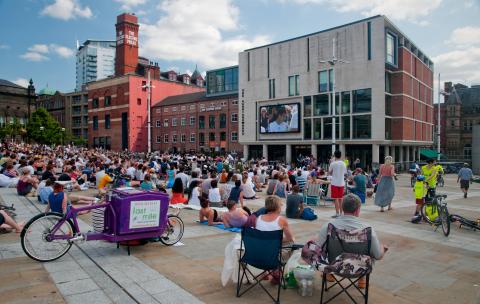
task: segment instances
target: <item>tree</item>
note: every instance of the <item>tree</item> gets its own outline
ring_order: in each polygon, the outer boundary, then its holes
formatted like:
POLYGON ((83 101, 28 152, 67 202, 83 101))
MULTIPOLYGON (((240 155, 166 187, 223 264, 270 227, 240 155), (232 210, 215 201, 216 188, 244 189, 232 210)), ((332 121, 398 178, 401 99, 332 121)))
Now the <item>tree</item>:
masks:
POLYGON ((29 138, 34 140, 39 143, 44 144, 60 144, 62 141, 62 136, 61 127, 57 120, 50 115, 47 110, 43 108, 40 108, 32 114, 30 119, 27 125, 27 134, 29 138))

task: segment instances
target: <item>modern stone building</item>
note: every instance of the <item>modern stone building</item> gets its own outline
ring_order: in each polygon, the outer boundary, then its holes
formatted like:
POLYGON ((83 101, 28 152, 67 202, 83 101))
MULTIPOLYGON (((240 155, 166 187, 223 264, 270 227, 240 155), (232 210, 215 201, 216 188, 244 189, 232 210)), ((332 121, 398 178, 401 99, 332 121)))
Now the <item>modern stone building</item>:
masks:
POLYGON ((326 163, 331 155, 332 137, 333 91, 335 86, 336 145, 351 159, 360 158, 365 167, 382 162, 385 155, 392 155, 400 164, 418 158, 419 148, 431 146, 433 137, 433 99, 432 95, 433 77, 433 62, 403 32, 384 16, 375 16, 348 24, 287 40, 246 50, 239 54, 239 101, 240 141, 244 146, 244 155, 250 157, 266 157, 271 160, 277 159, 289 162, 296 159, 299 154, 316 156, 319 163, 326 163), (328 61, 332 59, 335 39, 336 58, 349 62, 345 63, 337 61, 334 68, 328 61))
POLYGON ((86 83, 106 78, 113 75, 115 71, 115 48, 116 44, 115 41, 101 40, 87 40, 82 45, 77 47, 76 60, 76 91, 81 91, 83 87, 86 83))
POLYGON ((82 138, 86 141, 88 141, 88 92, 83 91, 81 92, 72 92, 64 94, 65 102, 65 117, 66 115, 65 127, 74 137, 78 138, 82 138))

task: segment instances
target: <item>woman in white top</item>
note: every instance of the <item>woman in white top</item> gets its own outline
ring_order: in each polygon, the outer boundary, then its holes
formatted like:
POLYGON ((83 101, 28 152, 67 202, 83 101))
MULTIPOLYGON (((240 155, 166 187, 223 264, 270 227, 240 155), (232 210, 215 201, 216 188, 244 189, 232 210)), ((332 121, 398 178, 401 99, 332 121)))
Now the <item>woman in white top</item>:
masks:
POLYGON ((242 186, 243 198, 246 199, 257 199, 256 194, 251 183, 248 178, 249 177, 244 176, 242 180, 242 186))
POLYGON ((223 205, 221 193, 220 189, 218 187, 218 181, 215 179, 214 178, 211 182, 211 187, 209 190, 208 195, 208 199, 211 207, 222 207, 223 205))
POLYGON ((199 197, 201 196, 201 188, 197 186, 192 188, 191 196, 188 202, 189 205, 198 206, 200 206, 200 201, 199 197))

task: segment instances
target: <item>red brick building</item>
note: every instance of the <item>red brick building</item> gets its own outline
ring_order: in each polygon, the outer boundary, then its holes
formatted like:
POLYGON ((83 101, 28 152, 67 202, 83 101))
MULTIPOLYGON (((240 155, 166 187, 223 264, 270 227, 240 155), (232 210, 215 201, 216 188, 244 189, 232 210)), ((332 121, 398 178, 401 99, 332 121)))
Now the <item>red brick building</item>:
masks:
POLYGON ((145 58, 138 57, 138 21, 136 16, 128 14, 123 14, 117 17, 116 32, 117 42, 115 64, 115 77, 105 79, 94 82, 88 83, 89 121, 88 137, 89 145, 95 147, 102 147, 114 150, 147 151, 148 143, 148 137, 147 118, 148 114, 147 99, 147 75, 150 71, 152 89, 151 94, 152 107, 167 97, 175 95, 206 91, 202 82, 200 87, 196 81, 192 82, 188 76, 188 81, 181 82, 176 79, 172 80, 163 78, 160 74, 160 69, 157 63, 152 62, 145 58))
POLYGON ((204 92, 173 96, 167 98, 153 108, 152 114, 152 118, 154 129, 152 138, 154 150, 177 152, 203 152, 208 153, 213 152, 221 154, 231 152, 241 153, 243 148, 238 141, 238 94, 234 94, 208 97, 204 92))

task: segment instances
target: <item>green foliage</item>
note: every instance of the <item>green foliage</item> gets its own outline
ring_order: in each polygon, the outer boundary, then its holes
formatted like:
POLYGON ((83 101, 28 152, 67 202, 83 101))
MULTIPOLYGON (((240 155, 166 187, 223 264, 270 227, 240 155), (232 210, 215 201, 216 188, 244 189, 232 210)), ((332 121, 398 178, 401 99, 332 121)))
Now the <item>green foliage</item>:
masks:
POLYGON ((24 127, 16 120, 12 121, 14 122, 9 122, 4 125, 6 126, 0 127, 0 139, 10 138, 15 137, 19 135, 25 135, 26 131, 24 127))
POLYGON ((27 125, 27 134, 29 138, 39 143, 44 144, 62 144, 62 137, 66 134, 62 134, 61 127, 58 121, 53 118, 44 108, 40 108, 33 113, 30 120, 27 125))

